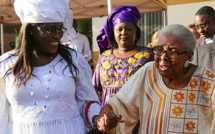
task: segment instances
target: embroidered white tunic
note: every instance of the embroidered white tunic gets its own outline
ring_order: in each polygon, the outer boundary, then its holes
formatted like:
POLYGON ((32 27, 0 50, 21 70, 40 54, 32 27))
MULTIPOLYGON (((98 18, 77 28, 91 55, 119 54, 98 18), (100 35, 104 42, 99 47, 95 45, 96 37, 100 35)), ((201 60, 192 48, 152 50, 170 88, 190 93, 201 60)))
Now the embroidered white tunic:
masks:
MULTIPOLYGON (((74 63, 78 67, 79 71, 78 76, 76 80, 72 77, 68 67, 65 69, 67 64, 65 60, 61 60, 62 58, 59 53, 56 58, 52 60, 53 68, 49 64, 42 66, 38 67, 34 67, 32 79, 26 82, 25 88, 22 84, 20 87, 14 86, 13 81, 14 81, 14 77, 11 73, 6 79, 3 90, 4 93, 0 92, 0 133, 3 134, 86 134, 85 112, 85 108, 88 103, 92 101, 98 101, 98 97, 96 94, 91 82, 92 76, 91 70, 89 65, 82 55, 73 51, 69 50, 72 56, 74 63), (49 81, 47 80, 50 75, 50 68, 51 70, 51 76, 49 81), (29 84, 32 83, 32 86, 29 84)), ((0 79, 8 69, 13 65, 17 58, 17 56, 12 56, 12 57, 0 64, 0 79)), ((0 57, 0 62, 9 56, 9 52, 0 57)), ((99 114, 96 111, 95 114, 99 114)))
POLYGON ((140 119, 140 127, 139 134, 215 134, 215 124, 214 115, 215 111, 214 98, 215 79, 214 74, 210 71, 202 67, 198 67, 187 86, 181 89, 171 89, 166 86, 163 81, 162 77, 159 73, 155 66, 154 62, 150 62, 146 64, 134 74, 121 89, 117 94, 113 94, 107 103, 111 105, 114 110, 115 114, 122 114, 125 123, 119 123, 116 129, 113 130, 111 134, 113 133, 122 134, 130 134, 138 119, 140 119))

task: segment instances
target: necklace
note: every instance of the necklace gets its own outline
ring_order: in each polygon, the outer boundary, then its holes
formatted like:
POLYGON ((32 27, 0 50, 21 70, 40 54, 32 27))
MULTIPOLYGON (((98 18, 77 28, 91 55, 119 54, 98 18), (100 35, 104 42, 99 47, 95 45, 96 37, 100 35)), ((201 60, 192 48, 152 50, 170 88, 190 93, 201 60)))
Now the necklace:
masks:
POLYGON ((44 97, 44 98, 46 101, 45 100, 45 105, 43 107, 39 107, 39 104, 38 106, 35 100, 35 93, 33 91, 32 76, 31 74, 30 82, 31 90, 30 94, 33 99, 34 104, 35 108, 37 105, 37 111, 35 112, 40 113, 41 113, 45 111, 46 111, 46 105, 49 99, 49 93, 48 95, 49 91, 50 86, 49 88, 51 77, 51 70, 53 65, 52 62, 52 55, 51 58, 51 62, 49 64, 50 68, 49 68, 47 80, 48 82, 46 83, 48 83, 46 88, 47 92, 47 93, 44 97))

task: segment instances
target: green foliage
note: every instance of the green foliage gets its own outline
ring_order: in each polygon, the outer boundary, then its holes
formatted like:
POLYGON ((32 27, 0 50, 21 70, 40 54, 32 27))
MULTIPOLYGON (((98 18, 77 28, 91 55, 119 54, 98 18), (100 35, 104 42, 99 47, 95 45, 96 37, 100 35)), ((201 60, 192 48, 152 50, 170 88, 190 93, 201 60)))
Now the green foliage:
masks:
POLYGON ((87 19, 83 20, 79 20, 78 23, 79 32, 87 36, 88 39, 90 44, 91 49, 92 51, 92 19, 87 19))

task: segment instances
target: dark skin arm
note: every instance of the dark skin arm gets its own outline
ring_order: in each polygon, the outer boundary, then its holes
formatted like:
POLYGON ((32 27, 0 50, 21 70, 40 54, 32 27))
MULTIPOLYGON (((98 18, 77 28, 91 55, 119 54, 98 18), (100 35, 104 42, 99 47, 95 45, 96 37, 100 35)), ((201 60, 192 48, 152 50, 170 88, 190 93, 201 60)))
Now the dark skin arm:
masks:
POLYGON ((110 132, 108 131, 116 127, 118 123, 119 121, 119 123, 123 123, 124 121, 122 120, 122 116, 120 115, 116 115, 113 111, 111 105, 107 104, 106 103, 102 109, 101 109, 100 113, 97 117, 97 118, 95 117, 94 119, 96 123, 98 130, 105 133, 106 133, 110 132))

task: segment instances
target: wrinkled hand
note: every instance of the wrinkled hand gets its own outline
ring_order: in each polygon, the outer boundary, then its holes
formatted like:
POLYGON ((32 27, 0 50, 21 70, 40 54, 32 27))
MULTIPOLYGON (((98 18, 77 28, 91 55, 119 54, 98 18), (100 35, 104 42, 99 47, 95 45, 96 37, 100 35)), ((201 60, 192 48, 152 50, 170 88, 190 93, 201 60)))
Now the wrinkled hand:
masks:
POLYGON ((116 115, 113 111, 109 110, 106 110, 101 116, 101 112, 100 114, 96 121, 98 130, 104 133, 109 133, 109 130, 114 129, 112 128, 116 127, 118 122, 122 123, 125 121, 121 120, 122 118, 122 116, 120 115, 116 115))

